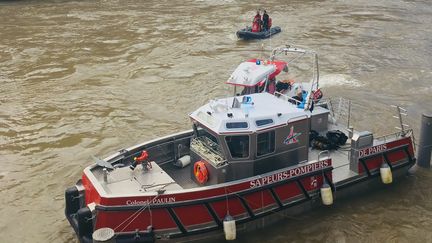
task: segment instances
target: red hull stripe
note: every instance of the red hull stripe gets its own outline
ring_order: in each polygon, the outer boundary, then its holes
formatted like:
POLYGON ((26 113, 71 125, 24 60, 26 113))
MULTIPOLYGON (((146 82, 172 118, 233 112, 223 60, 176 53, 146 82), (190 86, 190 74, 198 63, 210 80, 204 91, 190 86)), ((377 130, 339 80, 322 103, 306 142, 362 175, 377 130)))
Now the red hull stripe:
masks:
POLYGON ((324 172, 331 183, 331 173, 332 167, 327 167, 323 171, 319 170, 307 174, 268 184, 242 191, 232 191, 227 187, 227 195, 222 195, 194 200, 180 201, 169 203, 151 205, 151 209, 143 210, 127 227, 117 226, 146 205, 137 205, 107 206, 100 205, 96 206, 98 216, 97 219, 96 228, 106 227, 115 228, 120 231, 132 231, 137 228, 146 229, 150 224, 157 230, 171 230, 177 228, 182 235, 203 224, 212 225, 219 228, 221 222, 228 212, 237 219, 249 220, 263 213, 263 208, 270 211, 277 210, 299 199, 304 200, 308 200, 312 192, 318 190, 322 183, 322 173, 324 172), (294 190, 285 190, 289 188, 297 188, 294 190))
POLYGON ((414 156, 412 144, 412 140, 408 137, 399 140, 384 144, 383 145, 385 149, 372 154, 368 151, 376 151, 376 146, 370 148, 372 149, 368 150, 368 148, 361 150, 368 152, 362 152, 369 155, 359 158, 358 170, 360 174, 366 173, 369 177, 371 175, 371 171, 374 171, 380 168, 381 164, 385 161, 390 167, 408 159, 410 162, 414 156))

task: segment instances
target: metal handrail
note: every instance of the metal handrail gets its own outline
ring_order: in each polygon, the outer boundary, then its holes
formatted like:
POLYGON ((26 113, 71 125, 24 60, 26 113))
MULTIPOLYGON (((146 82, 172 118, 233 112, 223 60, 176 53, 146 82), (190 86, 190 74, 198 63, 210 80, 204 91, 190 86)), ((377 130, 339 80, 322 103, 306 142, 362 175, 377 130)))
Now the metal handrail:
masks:
POLYGON ((399 123, 400 123, 400 127, 394 127, 397 129, 401 130, 401 135, 404 136, 406 135, 406 132, 405 127, 409 127, 409 125, 403 123, 402 115, 403 116, 407 116, 407 110, 399 106, 391 105, 391 107, 393 107, 397 109, 397 112, 398 116, 394 116, 392 117, 398 119, 399 123))
MULTIPOLYGON (((306 98, 304 109, 305 111, 309 110, 312 104, 312 93, 314 85, 316 85, 317 90, 319 87, 319 71, 318 54, 313 50, 308 49, 304 49, 288 45, 287 45, 275 48, 272 50, 270 60, 274 60, 277 54, 285 53, 286 56, 288 52, 291 53, 295 53, 299 55, 299 57, 304 55, 307 54, 312 56, 313 60, 312 67, 313 69, 311 86, 308 94, 306 98)), ((296 59, 295 57, 294 60, 296 59)))
POLYGON ((388 138, 393 137, 395 138, 404 137, 401 135, 406 134, 413 133, 413 130, 412 129, 408 129, 402 132, 402 131, 397 132, 384 135, 380 136, 375 138, 375 140, 381 140, 385 142, 386 142, 388 138))
POLYGON ((321 151, 318 155, 318 161, 319 163, 322 154, 326 154, 328 159, 329 157, 330 159, 330 154, 329 150, 323 150, 325 151, 321 151))
POLYGON ((301 102, 284 94, 277 91, 275 91, 274 94, 276 97, 280 96, 278 97, 282 96, 287 99, 286 101, 291 103, 291 101, 295 103, 295 105, 299 105, 301 102))

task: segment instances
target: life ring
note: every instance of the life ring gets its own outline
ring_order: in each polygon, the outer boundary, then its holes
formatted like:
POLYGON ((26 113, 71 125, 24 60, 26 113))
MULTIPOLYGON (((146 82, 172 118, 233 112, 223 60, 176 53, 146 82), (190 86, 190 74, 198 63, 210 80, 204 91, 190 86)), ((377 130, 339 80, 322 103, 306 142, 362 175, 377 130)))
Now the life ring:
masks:
POLYGON ((194 173, 195 177, 199 184, 203 185, 204 184, 208 181, 208 171, 203 161, 196 161, 194 165, 194 173))

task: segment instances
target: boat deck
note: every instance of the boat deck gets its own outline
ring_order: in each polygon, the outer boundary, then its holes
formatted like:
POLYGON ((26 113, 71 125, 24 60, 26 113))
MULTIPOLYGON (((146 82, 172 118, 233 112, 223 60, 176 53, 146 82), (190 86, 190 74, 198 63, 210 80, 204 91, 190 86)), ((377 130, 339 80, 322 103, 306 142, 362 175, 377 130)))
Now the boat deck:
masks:
MULTIPOLYGON (((349 159, 349 152, 348 150, 343 148, 339 148, 338 150, 329 151, 330 158, 332 159, 332 163, 333 169, 332 174, 333 182, 335 183, 343 181, 354 176, 358 175, 359 174, 350 170, 349 159)), ((318 156, 321 151, 316 149, 309 149, 309 159, 312 160, 317 160, 318 156)))
POLYGON ((171 163, 167 163, 163 165, 162 166, 163 170, 165 170, 183 189, 187 189, 199 187, 199 186, 196 182, 192 180, 191 176, 192 174, 192 170, 191 165, 188 166, 184 168, 180 169, 171 163))
MULTIPOLYGON (((358 175, 358 173, 350 170, 350 155, 349 153, 351 144, 350 143, 350 139, 348 139, 345 145, 341 147, 336 150, 332 150, 328 151, 329 155, 332 160, 333 171, 332 172, 333 182, 336 183, 340 182, 358 175)), ((336 130, 345 131, 346 127, 342 125, 332 123, 328 122, 328 130, 319 134, 325 137, 327 131, 331 131, 336 130)), ((318 160, 319 153, 321 153, 321 150, 309 148, 309 160, 318 160)))
POLYGON ((107 181, 103 181, 103 174, 98 174, 99 180, 104 190, 109 194, 119 195, 124 194, 135 194, 138 192, 142 192, 166 190, 181 190, 182 188, 178 183, 177 185, 177 180, 173 180, 173 178, 166 172, 160 166, 151 161, 152 169, 144 172, 142 166, 137 166, 133 172, 129 167, 116 168, 118 169, 111 171, 107 177, 107 181))
MULTIPOLYGON (((104 179, 104 172, 99 169, 93 171, 93 172, 105 191, 109 194, 119 195, 120 194, 134 194, 138 192, 158 191, 163 190, 173 191, 201 187, 192 178, 192 169, 191 165, 184 168, 177 168, 172 162, 174 161, 169 161, 159 165, 151 161, 152 169, 144 172, 142 166, 139 166, 133 171, 127 166, 109 172, 106 181, 104 179)), ((347 144, 336 150, 328 151, 329 156, 332 160, 333 171, 332 176, 334 183, 338 183, 346 180, 358 175, 357 173, 350 170, 349 159, 350 142, 348 139, 347 144)), ((319 155, 322 151, 321 150, 309 148, 308 161, 314 161, 318 160, 319 155)), ((340 125, 329 124, 329 130, 344 130, 340 125)), ((325 136, 326 131, 319 134, 325 136)), ((323 153, 321 159, 328 153, 323 153)))
MULTIPOLYGON (((343 148, 341 148, 337 150, 330 151, 329 154, 332 160, 333 172, 333 182, 335 183, 343 181, 359 174, 350 170, 349 165, 349 154, 347 150, 343 148)), ((173 178, 182 188, 186 189, 198 187, 200 186, 192 180, 191 175, 192 172, 190 166, 180 169, 171 163, 166 164, 162 165, 163 170, 173 178)), ((309 148, 309 161, 318 160, 318 154, 322 151, 315 149, 309 148)))

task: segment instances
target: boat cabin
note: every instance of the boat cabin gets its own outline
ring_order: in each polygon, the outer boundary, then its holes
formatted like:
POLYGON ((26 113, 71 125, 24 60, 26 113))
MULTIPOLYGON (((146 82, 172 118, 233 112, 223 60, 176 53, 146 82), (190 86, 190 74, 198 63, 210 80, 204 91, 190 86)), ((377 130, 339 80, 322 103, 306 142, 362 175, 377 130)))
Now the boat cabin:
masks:
MULTIPOLYGON (((308 160, 309 134, 311 123, 311 116, 315 117, 313 123, 315 129, 320 130, 319 126, 326 126, 321 130, 326 129, 328 110, 318 110, 314 112, 306 111, 285 100, 265 92, 242 96, 230 97, 212 101, 193 112, 189 115, 193 122, 194 134, 190 144, 190 154, 192 163, 202 161, 211 175, 206 185, 236 180, 262 174, 279 169, 291 166, 308 160)), ((192 179, 195 180, 195 174, 191 173, 192 179)))

